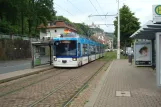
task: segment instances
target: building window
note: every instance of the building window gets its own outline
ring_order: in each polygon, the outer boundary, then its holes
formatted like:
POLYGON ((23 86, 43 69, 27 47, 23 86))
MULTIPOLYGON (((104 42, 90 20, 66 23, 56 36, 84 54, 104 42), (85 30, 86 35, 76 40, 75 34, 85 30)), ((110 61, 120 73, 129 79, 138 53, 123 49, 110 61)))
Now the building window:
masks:
POLYGON ((54 31, 57 32, 57 30, 54 31))

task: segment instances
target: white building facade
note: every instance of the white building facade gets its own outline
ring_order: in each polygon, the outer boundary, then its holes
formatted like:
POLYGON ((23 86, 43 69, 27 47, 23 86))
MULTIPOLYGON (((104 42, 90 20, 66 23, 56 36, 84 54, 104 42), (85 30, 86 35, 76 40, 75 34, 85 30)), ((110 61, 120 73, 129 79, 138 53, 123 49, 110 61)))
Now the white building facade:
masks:
POLYGON ((66 23, 63 21, 57 21, 55 22, 50 22, 49 21, 48 26, 45 27, 44 25, 40 25, 38 28, 40 29, 40 40, 46 39, 50 40, 49 39, 59 36, 61 34, 72 32, 76 32, 76 29, 70 25, 66 23))

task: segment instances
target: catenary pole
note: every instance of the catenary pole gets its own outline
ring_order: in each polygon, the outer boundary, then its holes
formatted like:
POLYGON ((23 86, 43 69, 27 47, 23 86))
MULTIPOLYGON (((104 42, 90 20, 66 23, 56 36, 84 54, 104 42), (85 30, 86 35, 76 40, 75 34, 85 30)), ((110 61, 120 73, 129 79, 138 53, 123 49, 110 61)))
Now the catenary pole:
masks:
POLYGON ((117 42, 117 59, 120 59, 120 17, 119 4, 119 0, 118 1, 118 29, 117 42))

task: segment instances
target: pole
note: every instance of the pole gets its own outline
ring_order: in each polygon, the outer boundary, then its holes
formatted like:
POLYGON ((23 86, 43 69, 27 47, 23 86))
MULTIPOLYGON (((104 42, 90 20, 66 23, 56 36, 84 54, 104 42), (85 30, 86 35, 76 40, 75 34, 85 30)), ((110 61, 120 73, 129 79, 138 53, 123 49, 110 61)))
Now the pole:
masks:
POLYGON ((51 53, 51 42, 49 42, 50 54, 50 66, 52 64, 52 60, 51 53))
POLYGON ((34 59, 35 55, 35 46, 33 45, 31 40, 30 39, 31 52, 32 59, 31 64, 31 68, 34 68, 35 67, 34 63, 35 61, 35 57, 34 59))
POLYGON ((117 59, 120 59, 120 18, 119 5, 119 0, 118 1, 118 30, 117 43, 118 41, 117 46, 117 59))

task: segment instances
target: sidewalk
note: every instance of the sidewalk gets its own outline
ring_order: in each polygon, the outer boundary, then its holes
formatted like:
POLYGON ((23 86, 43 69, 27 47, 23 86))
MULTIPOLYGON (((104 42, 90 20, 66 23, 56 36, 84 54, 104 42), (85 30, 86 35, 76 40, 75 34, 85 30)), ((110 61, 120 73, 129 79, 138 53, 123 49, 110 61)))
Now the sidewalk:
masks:
POLYGON ((26 76, 38 73, 38 72, 42 72, 42 71, 51 69, 54 67, 51 65, 41 65, 43 66, 36 67, 32 69, 28 69, 16 71, 3 74, 0 74, 0 83, 6 82, 9 81, 20 78, 26 76))
POLYGON ((85 107, 161 107, 161 89, 156 86, 156 78, 155 73, 150 70, 149 68, 141 67, 136 67, 132 65, 131 66, 129 65, 127 60, 115 60, 111 65, 104 75, 96 88, 92 94, 88 102, 89 103, 86 103, 85 107))
MULTIPOLYGON (((31 60, 33 59, 29 58, 28 59, 18 60, 3 61, 0 61, 0 74, 2 74, 16 71, 20 70, 31 69, 31 60)), ((49 63, 49 57, 41 57, 41 64, 49 63)))

